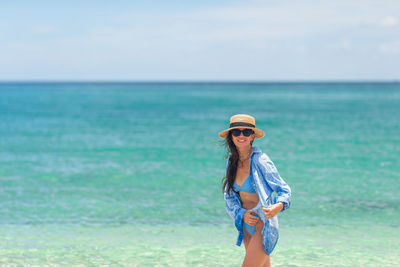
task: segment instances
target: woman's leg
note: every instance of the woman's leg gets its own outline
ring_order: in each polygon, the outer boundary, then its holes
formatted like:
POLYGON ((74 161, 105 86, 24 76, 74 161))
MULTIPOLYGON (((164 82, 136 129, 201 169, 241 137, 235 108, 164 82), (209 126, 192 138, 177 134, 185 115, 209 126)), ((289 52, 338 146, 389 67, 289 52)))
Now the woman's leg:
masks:
POLYGON ((270 258, 268 255, 267 258, 263 266, 264 267, 271 267, 270 258))
POLYGON ((247 251, 249 243, 251 239, 251 235, 244 226, 243 228, 244 232, 243 242, 245 247, 246 252, 247 251))
POLYGON ((262 241, 262 237, 261 233, 264 225, 262 221, 258 221, 256 227, 255 232, 248 243, 246 248, 246 244, 245 243, 246 250, 246 254, 243 262, 242 267, 252 267, 256 266, 265 267, 270 267, 270 258, 266 253, 263 246, 262 241))

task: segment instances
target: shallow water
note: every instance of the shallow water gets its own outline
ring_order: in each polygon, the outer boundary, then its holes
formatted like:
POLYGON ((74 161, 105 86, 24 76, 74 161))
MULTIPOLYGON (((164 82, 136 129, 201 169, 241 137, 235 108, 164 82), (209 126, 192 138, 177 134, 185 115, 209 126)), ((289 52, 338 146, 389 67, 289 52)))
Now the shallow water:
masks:
MULTIPOLYGON (((1 251, 0 261, 14 267, 29 264, 35 265, 80 266, 240 266, 244 256, 244 248, 233 245, 234 238, 236 231, 229 225, 153 225, 139 224, 133 225, 103 226, 55 225, 44 224, 32 226, 20 226, 8 225, 1 228, 0 236, 4 247, 1 251)), ((280 241, 271 256, 272 266, 394 266, 399 262, 400 236, 399 228, 385 227, 366 227, 326 226, 288 227, 282 226, 280 233, 280 241)))
POLYGON ((228 126, 228 118, 235 113, 246 113, 256 116, 257 126, 268 134, 254 143, 270 156, 284 179, 292 188, 292 207, 280 215, 281 237, 271 259, 275 266, 390 266, 400 261, 394 249, 399 248, 400 168, 400 85, 395 83, 289 83, 285 84, 251 83, 25 83, 13 84, 1 83, 0 88, 0 229, 2 242, 0 252, 0 264, 69 265, 73 264, 153 266, 240 266, 245 248, 235 246, 237 234, 232 221, 225 211, 221 189, 221 181, 225 168, 224 149, 218 143, 217 133, 228 126))

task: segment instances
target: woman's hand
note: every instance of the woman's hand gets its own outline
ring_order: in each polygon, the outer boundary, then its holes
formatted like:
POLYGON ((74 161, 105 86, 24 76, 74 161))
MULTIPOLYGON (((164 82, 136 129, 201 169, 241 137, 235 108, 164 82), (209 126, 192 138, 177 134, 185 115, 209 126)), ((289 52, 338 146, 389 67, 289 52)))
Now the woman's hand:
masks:
POLYGON ((262 207, 264 211, 265 215, 268 218, 266 219, 271 219, 283 209, 284 205, 281 201, 280 203, 275 204, 268 207, 267 208, 263 207, 262 207))
POLYGON ((255 216, 255 213, 249 210, 248 210, 244 213, 243 217, 243 221, 250 225, 254 225, 258 222, 259 218, 260 217, 255 216))

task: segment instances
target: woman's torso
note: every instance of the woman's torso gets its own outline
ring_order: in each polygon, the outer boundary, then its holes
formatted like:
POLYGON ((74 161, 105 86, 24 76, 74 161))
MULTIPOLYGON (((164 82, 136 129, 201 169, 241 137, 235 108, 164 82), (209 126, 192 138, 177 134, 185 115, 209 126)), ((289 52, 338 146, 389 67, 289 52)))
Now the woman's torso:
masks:
MULTIPOLYGON (((241 187, 248 186, 249 184, 252 186, 250 174, 250 158, 241 164, 239 162, 236 174, 235 179, 236 184, 241 187)), ((242 203, 242 207, 245 209, 251 209, 257 206, 259 200, 258 196, 256 192, 251 192, 239 191, 239 193, 242 203)))

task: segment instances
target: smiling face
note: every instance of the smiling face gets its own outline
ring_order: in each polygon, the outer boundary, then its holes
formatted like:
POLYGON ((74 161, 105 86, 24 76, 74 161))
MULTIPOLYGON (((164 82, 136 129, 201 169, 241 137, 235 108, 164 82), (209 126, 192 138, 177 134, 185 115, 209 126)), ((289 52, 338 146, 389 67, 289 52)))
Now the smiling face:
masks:
MULTIPOLYGON (((244 136, 242 132, 239 136, 234 136, 232 133, 232 139, 234 143, 237 148, 242 148, 246 147, 251 146, 253 139, 254 141, 255 136, 254 132, 248 137, 244 136)), ((246 128, 237 128, 240 130, 244 130, 246 128)))

